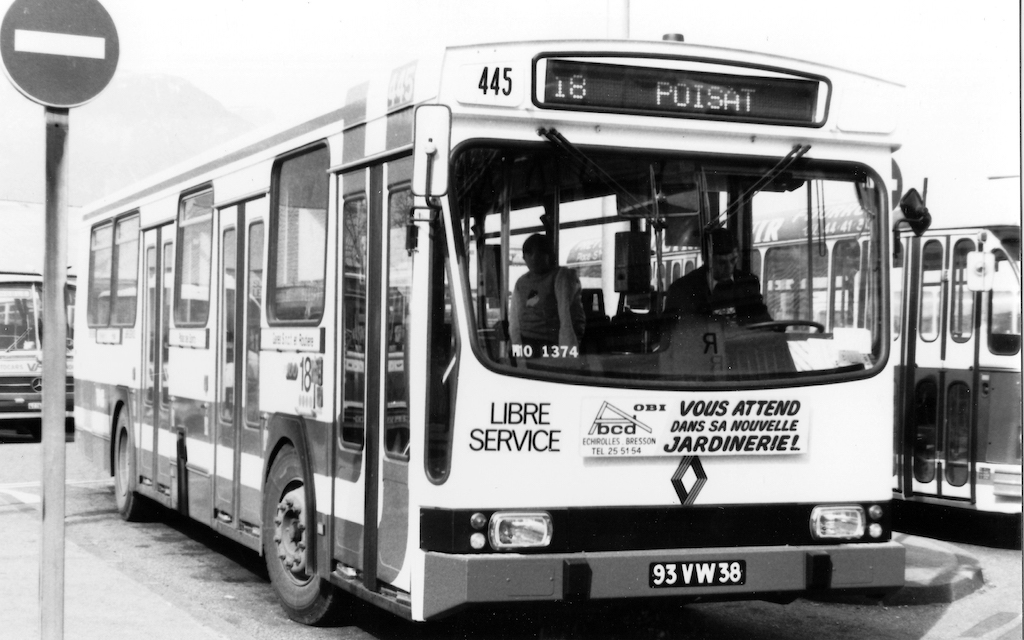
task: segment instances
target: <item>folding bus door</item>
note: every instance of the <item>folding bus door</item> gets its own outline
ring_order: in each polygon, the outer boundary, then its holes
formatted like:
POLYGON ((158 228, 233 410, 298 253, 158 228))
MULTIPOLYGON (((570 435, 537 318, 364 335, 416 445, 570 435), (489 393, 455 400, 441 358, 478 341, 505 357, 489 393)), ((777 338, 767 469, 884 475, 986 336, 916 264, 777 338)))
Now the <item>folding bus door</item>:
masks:
POLYGON ((427 323, 421 313, 421 322, 411 322, 414 260, 406 248, 408 214, 413 203, 411 190, 412 164, 411 157, 387 164, 385 207, 387 226, 384 230, 385 262, 383 307, 384 327, 381 343, 383 357, 383 410, 379 461, 380 467, 380 497, 378 543, 378 572, 380 580, 405 590, 410 588, 409 575, 405 565, 409 526, 410 412, 410 390, 412 347, 424 349, 424 341, 420 335, 427 323), (419 334, 414 337, 409 333, 414 330, 419 334))
POLYGON ((919 264, 912 267, 920 270, 918 324, 916 338, 916 362, 906 364, 914 371, 912 388, 907 391, 914 408, 914 420, 907 426, 910 445, 905 450, 905 464, 912 465, 912 490, 915 494, 939 495, 941 473, 940 462, 943 444, 940 413, 943 385, 944 327, 945 315, 943 311, 947 301, 947 293, 945 288, 947 239, 943 236, 923 239, 919 264))
POLYGON ((975 460, 986 463, 983 481, 992 481, 994 496, 1004 498, 1005 508, 1020 508, 1020 485, 1022 405, 1021 372, 1021 285, 1019 269, 1013 268, 1020 255, 1013 255, 1015 247, 1010 243, 1004 248, 989 241, 984 248, 995 260, 992 291, 982 292, 978 312, 982 318, 978 337, 979 405, 975 460))
MULTIPOLYGON (((369 311, 367 304, 370 261, 379 259, 379 252, 369 251, 368 190, 369 170, 361 169, 339 177, 339 240, 337 315, 339 325, 337 390, 339 414, 336 419, 336 429, 333 439, 333 557, 349 567, 362 569, 365 514, 366 471, 364 454, 366 445, 367 361, 369 311)), ((375 194, 373 200, 378 212, 380 196, 375 194)))
POLYGON ((344 562, 362 570, 364 585, 375 592, 385 583, 407 592, 411 581, 406 564, 409 524, 409 473, 410 445, 408 333, 413 274, 413 259, 405 249, 406 225, 412 200, 410 188, 411 160, 405 159, 343 177, 341 277, 344 367, 339 437, 336 445, 335 554, 344 562), (350 490, 364 489, 361 513, 355 514, 357 503, 350 490), (365 197, 359 189, 365 184, 365 197))
POLYGON ((170 405, 167 390, 167 375, 168 339, 173 281, 174 247, 173 243, 174 233, 172 224, 147 230, 143 233, 143 256, 146 281, 143 304, 143 351, 142 355, 143 389, 139 414, 141 425, 138 468, 141 484, 169 497, 171 490, 171 465, 176 455, 170 435, 170 405), (160 433, 167 434, 161 444, 160 433))
POLYGON ((259 344, 263 305, 263 278, 265 263, 265 222, 267 207, 266 196, 222 209, 220 215, 221 260, 220 267, 220 317, 218 323, 218 377, 215 494, 215 515, 217 520, 245 532, 258 534, 261 521, 262 424, 259 403, 259 344))
POLYGON ((938 491, 944 497, 966 499, 973 498, 974 467, 977 413, 974 409, 976 377, 977 332, 975 319, 977 294, 967 288, 967 254, 977 248, 973 238, 953 236, 949 243, 950 258, 946 286, 948 294, 947 327, 944 337, 945 343, 942 378, 943 387, 940 417, 940 445, 937 463, 942 475, 938 491))

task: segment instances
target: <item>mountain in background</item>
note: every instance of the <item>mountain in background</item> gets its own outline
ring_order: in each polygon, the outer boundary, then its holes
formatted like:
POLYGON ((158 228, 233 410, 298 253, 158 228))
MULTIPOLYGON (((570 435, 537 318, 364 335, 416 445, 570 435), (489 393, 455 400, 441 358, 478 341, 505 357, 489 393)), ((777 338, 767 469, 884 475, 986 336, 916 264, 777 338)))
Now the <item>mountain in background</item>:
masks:
MULTIPOLYGON (((254 124, 228 110, 219 102, 183 79, 169 75, 127 73, 118 75, 95 101, 69 111, 69 205, 81 206, 251 130, 254 124)), ((45 139, 42 108, 14 92, 5 92, 0 97, 0 113, 5 114, 0 123, 0 200, 42 203, 44 195, 45 139)))
MULTIPOLYGON (((0 201, 0 271, 42 274, 44 267, 45 245, 45 212, 43 204, 22 202, 0 201)), ((68 249, 68 265, 75 265, 82 240, 78 233, 80 212, 76 207, 69 208, 68 249)), ((68 272, 73 275, 85 274, 83 270, 74 269, 68 272)))

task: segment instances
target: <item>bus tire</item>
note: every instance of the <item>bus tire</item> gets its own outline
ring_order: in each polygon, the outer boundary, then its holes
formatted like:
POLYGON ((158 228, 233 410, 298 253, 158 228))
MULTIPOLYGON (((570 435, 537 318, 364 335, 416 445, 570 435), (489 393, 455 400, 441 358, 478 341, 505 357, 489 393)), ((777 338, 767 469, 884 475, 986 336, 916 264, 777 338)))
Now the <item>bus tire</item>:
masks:
POLYGON ((136 491, 136 461, 131 441, 126 411, 121 409, 118 413, 115 425, 114 452, 114 485, 117 510, 122 519, 131 522, 143 520, 144 508, 143 499, 136 491))
POLYGON ((340 595, 334 586, 316 574, 316 567, 308 564, 307 542, 315 544, 315 536, 310 535, 306 527, 307 517, 304 471, 295 448, 285 445, 275 458, 266 481, 263 502, 263 543, 265 560, 271 583, 289 618, 306 625, 324 624, 335 612, 340 595))

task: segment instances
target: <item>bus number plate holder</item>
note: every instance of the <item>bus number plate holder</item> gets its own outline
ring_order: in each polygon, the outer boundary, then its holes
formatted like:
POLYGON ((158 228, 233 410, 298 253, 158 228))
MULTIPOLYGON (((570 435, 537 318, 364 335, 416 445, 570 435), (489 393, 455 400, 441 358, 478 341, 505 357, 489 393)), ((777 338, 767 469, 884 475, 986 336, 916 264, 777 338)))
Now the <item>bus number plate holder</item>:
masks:
POLYGON ((746 581, 746 562, 742 560, 710 560, 706 561, 682 562, 659 562, 649 564, 649 587, 653 589, 662 588, 730 586, 744 585, 746 581))

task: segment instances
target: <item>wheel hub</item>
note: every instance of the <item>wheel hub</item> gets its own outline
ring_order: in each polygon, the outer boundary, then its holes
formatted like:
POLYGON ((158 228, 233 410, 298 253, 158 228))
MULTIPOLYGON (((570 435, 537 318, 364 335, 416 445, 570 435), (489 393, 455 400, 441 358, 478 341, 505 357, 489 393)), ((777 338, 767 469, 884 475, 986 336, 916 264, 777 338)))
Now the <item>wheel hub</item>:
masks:
POLYGON ((275 524, 275 534, 274 538, 279 558, 285 568, 294 576, 298 578, 306 578, 306 552, 305 497, 303 488, 299 487, 284 494, 278 504, 274 520, 275 524))

